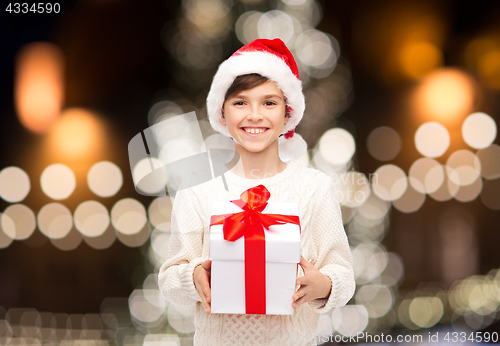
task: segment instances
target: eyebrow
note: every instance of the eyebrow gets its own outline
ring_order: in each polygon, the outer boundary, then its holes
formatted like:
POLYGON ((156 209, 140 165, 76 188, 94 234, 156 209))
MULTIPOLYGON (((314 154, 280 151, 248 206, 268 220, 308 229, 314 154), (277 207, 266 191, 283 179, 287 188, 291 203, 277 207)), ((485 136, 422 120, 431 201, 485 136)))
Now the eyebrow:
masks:
MULTIPOLYGON (((274 97, 281 99, 282 99, 282 97, 276 94, 266 94, 268 95, 264 95, 264 99, 268 99, 274 97)), ((248 98, 244 95, 239 94, 232 97, 233 98, 241 98, 245 99, 248 98)))

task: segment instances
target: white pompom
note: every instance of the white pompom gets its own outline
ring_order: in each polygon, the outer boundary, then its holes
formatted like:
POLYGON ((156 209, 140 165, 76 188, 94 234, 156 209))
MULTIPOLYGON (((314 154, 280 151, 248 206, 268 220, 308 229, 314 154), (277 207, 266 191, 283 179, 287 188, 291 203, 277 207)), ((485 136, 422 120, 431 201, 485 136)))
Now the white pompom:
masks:
POLYGON ((279 137, 278 143, 279 147, 279 154, 280 158, 284 163, 291 160, 295 160, 299 159, 303 155, 304 155, 307 149, 307 143, 299 134, 295 132, 293 137, 288 139, 283 136, 279 137))

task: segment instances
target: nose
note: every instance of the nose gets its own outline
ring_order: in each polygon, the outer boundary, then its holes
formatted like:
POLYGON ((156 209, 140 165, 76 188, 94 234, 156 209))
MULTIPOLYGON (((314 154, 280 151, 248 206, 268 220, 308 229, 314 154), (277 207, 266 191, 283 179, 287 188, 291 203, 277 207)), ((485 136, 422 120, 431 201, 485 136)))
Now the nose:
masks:
POLYGON ((250 109, 250 111, 248 115, 247 114, 247 119, 253 121, 258 121, 263 119, 263 117, 257 105, 252 105, 250 109))

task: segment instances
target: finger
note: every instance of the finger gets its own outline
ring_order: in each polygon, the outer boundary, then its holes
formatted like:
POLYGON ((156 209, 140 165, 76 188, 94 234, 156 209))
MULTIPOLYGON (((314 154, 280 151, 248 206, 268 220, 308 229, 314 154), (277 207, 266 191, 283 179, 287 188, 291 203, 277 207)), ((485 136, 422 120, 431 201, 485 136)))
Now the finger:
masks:
POLYGON ((309 302, 307 301, 311 301, 308 299, 308 295, 306 295, 296 300, 293 304, 292 302, 292 307, 295 309, 302 305, 303 304, 309 302))
POLYGON ((206 284, 202 284, 202 291, 204 298, 205 296, 206 304, 206 308, 208 314, 210 312, 211 304, 211 291, 210 287, 206 284))
POLYGON ((204 293, 202 292, 201 291, 200 297, 201 297, 207 314, 211 313, 210 312, 210 306, 207 301, 207 298, 206 298, 204 293))
POLYGON ((300 285, 304 286, 310 284, 310 278, 307 276, 301 276, 303 277, 299 277, 296 281, 296 285, 300 285))
POLYGON ((211 269, 211 260, 206 260, 206 261, 202 263, 203 268, 208 272, 210 273, 211 269))
POLYGON ((307 294, 308 290, 306 287, 301 287, 300 289, 296 291, 292 297, 293 300, 296 301, 301 298, 305 295, 307 294))
POLYGON ((310 264, 310 262, 308 262, 301 254, 301 258, 299 263, 301 267, 305 270, 310 264))

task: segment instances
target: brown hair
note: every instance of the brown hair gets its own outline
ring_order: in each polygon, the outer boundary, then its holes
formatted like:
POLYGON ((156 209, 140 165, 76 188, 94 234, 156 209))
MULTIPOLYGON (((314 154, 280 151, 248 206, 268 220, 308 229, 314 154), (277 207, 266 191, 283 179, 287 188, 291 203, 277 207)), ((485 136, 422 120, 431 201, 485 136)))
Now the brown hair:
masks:
MULTIPOLYGON (((225 97, 223 104, 230 98, 242 91, 251 89, 255 87, 259 86, 271 80, 268 79, 268 78, 256 73, 252 73, 250 74, 240 75, 235 78, 232 84, 227 91, 225 97)), ((284 96, 285 103, 286 107, 286 112, 285 116, 288 117, 290 116, 286 97, 284 96)), ((224 110, 222 108, 222 114, 224 114, 224 110)))

